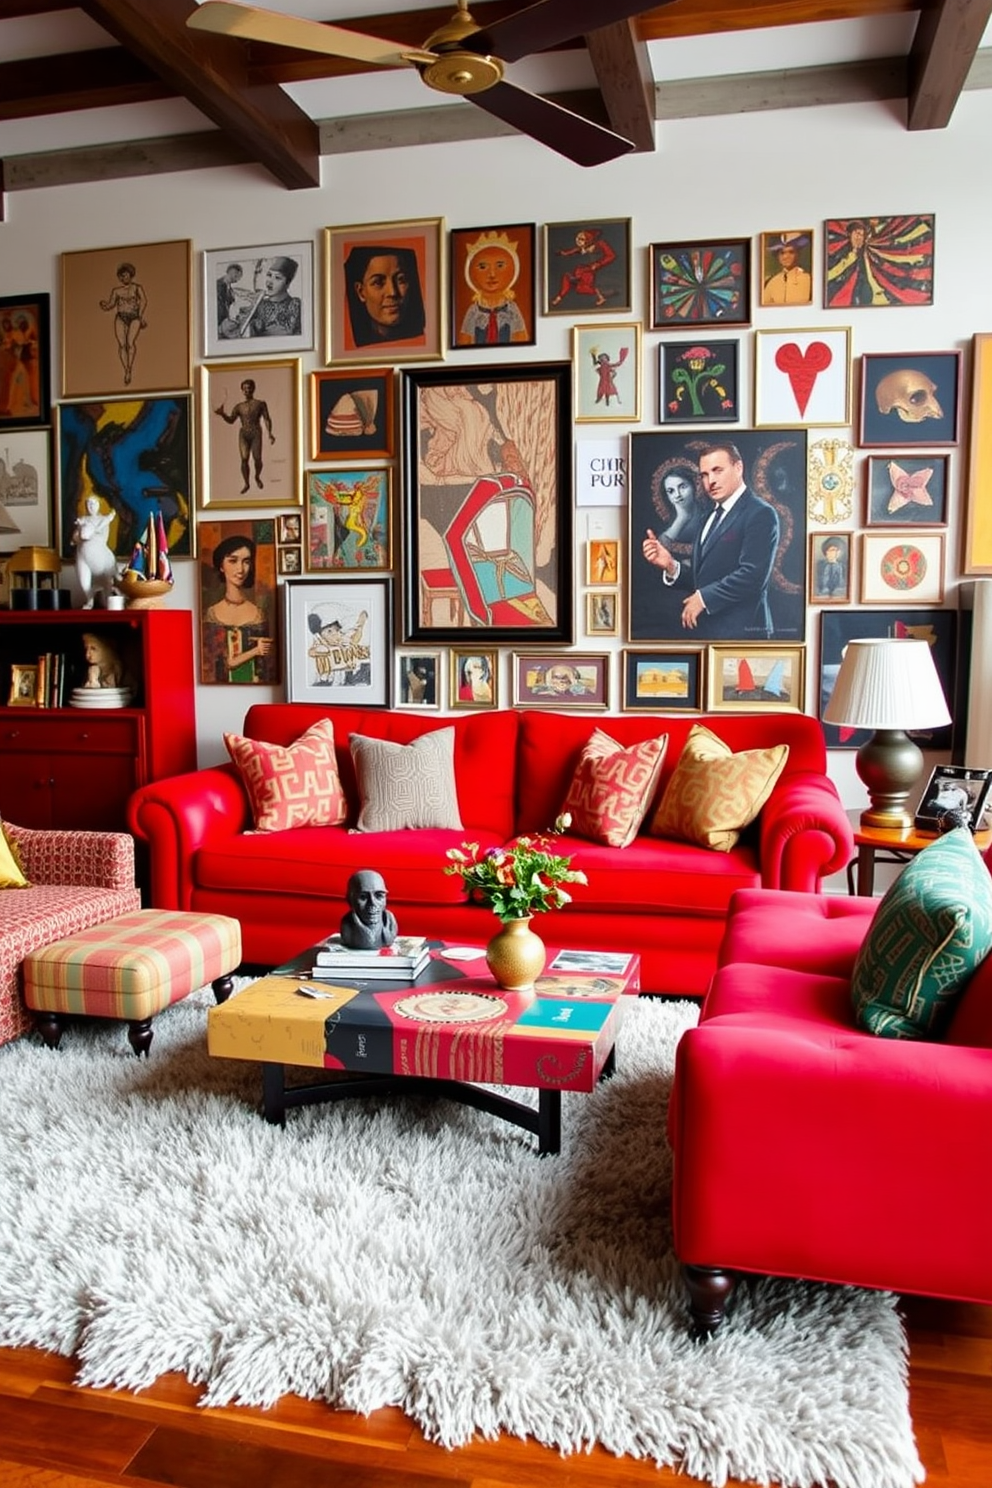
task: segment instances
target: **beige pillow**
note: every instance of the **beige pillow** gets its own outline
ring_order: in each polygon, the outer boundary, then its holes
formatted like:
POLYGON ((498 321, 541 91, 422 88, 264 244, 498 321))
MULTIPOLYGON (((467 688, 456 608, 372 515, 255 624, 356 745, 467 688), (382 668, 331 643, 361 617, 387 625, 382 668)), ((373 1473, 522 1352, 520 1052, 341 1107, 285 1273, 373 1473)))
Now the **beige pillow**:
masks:
POLYGON ((667 734, 633 744, 626 749, 597 726, 583 749, 561 812, 572 817, 570 832, 595 842, 622 848, 633 841, 649 808, 663 761, 668 740, 667 734))
POLYGON ((350 745, 355 767, 361 805, 356 830, 366 832, 387 832, 407 829, 442 828, 462 829, 455 779, 454 762, 455 728, 447 727, 426 734, 405 745, 357 734, 350 735, 350 745))
POLYGON ((734 753, 729 746, 702 725, 694 725, 649 828, 651 835, 675 838, 720 851, 730 851, 737 842, 741 831, 755 819, 772 792, 788 759, 788 746, 784 744, 762 749, 734 753))

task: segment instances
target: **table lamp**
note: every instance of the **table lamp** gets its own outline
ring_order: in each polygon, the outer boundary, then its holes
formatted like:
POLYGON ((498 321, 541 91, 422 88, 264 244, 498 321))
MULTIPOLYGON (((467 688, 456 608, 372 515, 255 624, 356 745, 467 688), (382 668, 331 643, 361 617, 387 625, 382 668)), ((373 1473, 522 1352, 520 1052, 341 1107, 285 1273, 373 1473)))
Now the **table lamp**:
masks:
POLYGON ((835 725, 874 730, 872 738, 857 751, 856 770, 867 790, 871 805, 861 815, 862 826, 904 829, 913 826, 913 816, 905 804, 923 769, 923 753, 906 732, 949 725, 951 719, 928 641, 918 639, 882 638, 852 640, 845 649, 835 685, 823 714, 824 721, 835 725))

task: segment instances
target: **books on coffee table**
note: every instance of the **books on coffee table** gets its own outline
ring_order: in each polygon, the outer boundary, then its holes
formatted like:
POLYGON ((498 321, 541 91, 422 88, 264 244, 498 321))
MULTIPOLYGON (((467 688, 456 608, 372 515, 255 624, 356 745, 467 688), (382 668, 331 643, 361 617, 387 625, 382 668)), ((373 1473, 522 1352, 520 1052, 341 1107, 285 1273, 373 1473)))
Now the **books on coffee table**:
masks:
POLYGON ((375 980, 415 979, 427 965, 431 957, 426 936, 398 936, 391 946, 367 950, 355 949, 342 944, 340 935, 334 934, 314 947, 312 974, 314 978, 331 979, 335 976, 354 976, 375 980))

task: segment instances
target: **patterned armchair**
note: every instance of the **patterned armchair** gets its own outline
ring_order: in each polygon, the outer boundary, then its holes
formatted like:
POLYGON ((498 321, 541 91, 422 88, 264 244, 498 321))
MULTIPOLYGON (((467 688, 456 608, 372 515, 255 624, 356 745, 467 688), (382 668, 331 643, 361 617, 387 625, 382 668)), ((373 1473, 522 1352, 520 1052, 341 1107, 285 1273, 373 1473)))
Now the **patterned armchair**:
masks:
POLYGON ((30 888, 0 890, 0 1045, 13 1039, 31 1027, 32 1016, 23 1003, 20 985, 20 965, 29 952, 140 906, 140 895, 135 883, 133 839, 125 833, 26 829, 5 821, 6 835, 17 845, 30 888))

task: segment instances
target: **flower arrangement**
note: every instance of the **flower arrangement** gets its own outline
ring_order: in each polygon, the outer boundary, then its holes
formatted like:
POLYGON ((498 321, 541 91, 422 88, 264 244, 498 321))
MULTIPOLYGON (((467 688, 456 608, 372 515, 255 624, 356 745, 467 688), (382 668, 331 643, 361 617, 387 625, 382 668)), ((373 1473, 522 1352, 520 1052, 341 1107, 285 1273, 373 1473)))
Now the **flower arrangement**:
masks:
POLYGON ((511 847, 480 850, 478 844, 463 843, 461 847, 449 849, 446 855, 451 861, 444 873, 460 875, 471 903, 485 904, 504 922, 526 918, 535 913, 561 907, 571 901, 571 895, 562 885, 589 882, 584 872, 570 868, 571 858, 555 853, 552 838, 567 830, 571 818, 565 814, 556 819, 552 833, 535 836, 521 836, 511 847))

